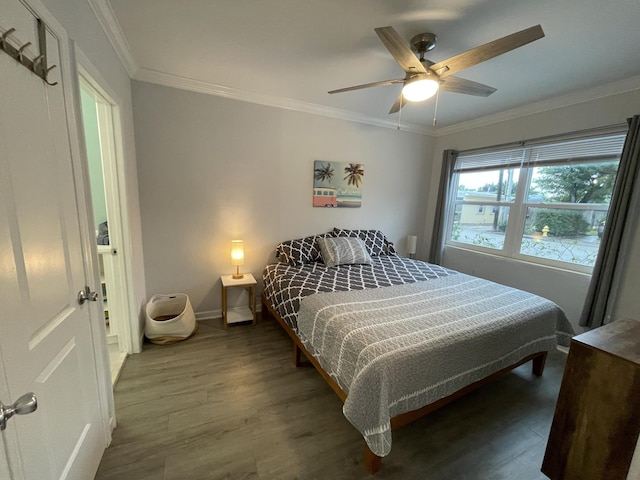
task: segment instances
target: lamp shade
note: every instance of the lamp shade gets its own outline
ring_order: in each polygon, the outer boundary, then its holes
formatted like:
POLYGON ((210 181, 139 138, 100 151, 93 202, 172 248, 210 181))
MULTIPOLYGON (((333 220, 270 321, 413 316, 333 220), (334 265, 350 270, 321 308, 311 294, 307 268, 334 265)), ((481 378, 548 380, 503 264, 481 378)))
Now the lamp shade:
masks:
POLYGON ((417 236, 413 235, 409 235, 408 237, 407 235, 407 253, 411 255, 416 253, 417 241, 417 236))
POLYGON ((231 257, 232 265, 244 265, 244 246, 242 240, 231 240, 231 257))
POLYGON ((416 77, 416 79, 407 81, 402 90, 402 94, 406 100, 413 102, 420 102, 432 97, 437 91, 439 87, 439 83, 435 80, 423 77, 416 77))
POLYGON ((232 274, 233 279, 241 279, 245 276, 239 271, 239 266, 244 264, 244 246, 242 240, 231 240, 231 259, 232 265, 236 265, 236 273, 232 274))

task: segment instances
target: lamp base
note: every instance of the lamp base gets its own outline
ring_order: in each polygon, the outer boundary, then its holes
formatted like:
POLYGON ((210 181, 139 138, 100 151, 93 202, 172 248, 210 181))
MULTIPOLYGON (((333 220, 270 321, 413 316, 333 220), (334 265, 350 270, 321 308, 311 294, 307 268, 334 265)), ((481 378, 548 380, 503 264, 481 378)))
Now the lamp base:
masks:
POLYGON ((232 278, 235 279, 242 279, 244 276, 244 274, 240 273, 234 273, 233 275, 232 273, 232 278))

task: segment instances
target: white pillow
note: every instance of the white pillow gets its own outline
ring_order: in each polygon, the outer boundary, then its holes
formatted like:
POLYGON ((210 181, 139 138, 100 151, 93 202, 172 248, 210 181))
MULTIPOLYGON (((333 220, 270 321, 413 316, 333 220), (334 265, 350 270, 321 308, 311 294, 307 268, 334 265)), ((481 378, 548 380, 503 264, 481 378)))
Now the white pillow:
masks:
POLYGON ((317 242, 320 248, 323 261, 327 267, 331 267, 348 264, 372 264, 372 260, 367 250, 365 243, 360 238, 346 237, 328 237, 324 238, 318 238, 317 242))

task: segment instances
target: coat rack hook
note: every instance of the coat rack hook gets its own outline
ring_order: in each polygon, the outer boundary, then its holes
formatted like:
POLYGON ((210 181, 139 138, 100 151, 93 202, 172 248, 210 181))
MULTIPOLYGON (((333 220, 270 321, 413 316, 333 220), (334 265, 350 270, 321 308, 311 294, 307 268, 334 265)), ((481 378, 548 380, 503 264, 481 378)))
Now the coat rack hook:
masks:
POLYGON ((18 59, 21 63, 22 61, 23 55, 23 51, 27 48, 33 44, 31 42, 27 42, 18 49, 18 59))
POLYGON ((11 35, 16 32, 15 28, 7 29, 4 33, 0 34, 0 50, 7 54, 30 71, 38 76, 46 83, 51 86, 57 85, 58 81, 53 83, 48 80, 48 74, 55 66, 47 67, 46 26, 41 19, 37 19, 37 27, 39 50, 38 55, 32 60, 28 57, 26 49, 33 44, 29 41, 18 48, 11 44, 8 40, 11 35))
POLYGON ((59 82, 55 82, 53 83, 49 82, 48 77, 49 72, 53 69, 56 68, 57 65, 52 65, 51 67, 47 68, 48 69, 44 72, 43 79, 48 85, 53 86, 57 85, 58 83, 59 82))
POLYGON ((9 28, 0 38, 0 45, 4 44, 4 43, 9 36, 17 30, 14 28, 9 28))
POLYGON ((33 59, 32 64, 32 68, 33 72, 40 76, 44 73, 45 66, 46 62, 45 56, 46 55, 42 54, 33 59))

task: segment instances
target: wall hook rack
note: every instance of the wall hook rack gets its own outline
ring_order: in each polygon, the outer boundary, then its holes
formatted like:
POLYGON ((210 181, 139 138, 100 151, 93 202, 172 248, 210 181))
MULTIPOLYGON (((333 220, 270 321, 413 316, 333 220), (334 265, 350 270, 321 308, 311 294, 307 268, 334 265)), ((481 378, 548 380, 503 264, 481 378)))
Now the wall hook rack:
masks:
POLYGON ((12 45, 9 41, 10 37, 16 32, 16 28, 8 28, 0 37, 0 49, 42 79, 46 84, 53 86, 59 82, 50 82, 48 79, 49 72, 57 65, 47 66, 46 47, 46 26, 41 19, 37 19, 37 23, 38 39, 40 54, 32 60, 25 55, 25 50, 33 44, 30 41, 17 48, 12 45))

